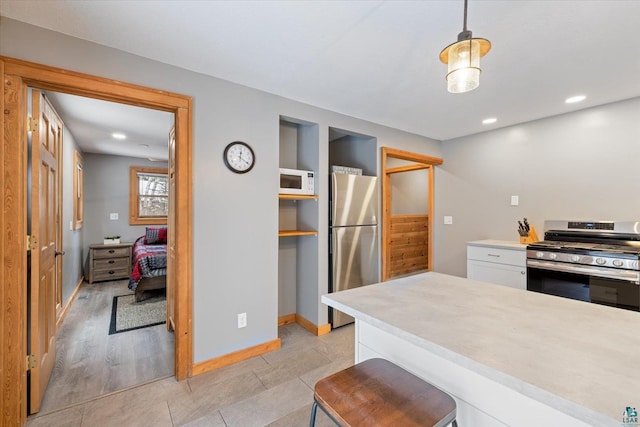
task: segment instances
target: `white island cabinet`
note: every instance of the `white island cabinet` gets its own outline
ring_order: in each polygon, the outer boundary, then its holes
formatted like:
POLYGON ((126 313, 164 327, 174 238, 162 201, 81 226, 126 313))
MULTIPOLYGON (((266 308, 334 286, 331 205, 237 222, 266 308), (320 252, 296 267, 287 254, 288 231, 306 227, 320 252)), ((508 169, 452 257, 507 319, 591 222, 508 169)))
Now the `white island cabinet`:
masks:
POLYGON ((355 363, 379 356, 391 361, 451 394, 457 403, 457 418, 459 426, 486 427, 547 427, 623 426, 626 408, 640 408, 640 372, 637 368, 640 352, 633 331, 640 331, 640 313, 532 292, 524 292, 504 286, 480 286, 477 281, 436 273, 424 273, 360 288, 324 295, 322 302, 355 317, 355 363))
POLYGON ((526 290, 526 245, 517 242, 494 240, 481 240, 467 243, 467 278, 480 281, 503 285, 519 289, 526 290))

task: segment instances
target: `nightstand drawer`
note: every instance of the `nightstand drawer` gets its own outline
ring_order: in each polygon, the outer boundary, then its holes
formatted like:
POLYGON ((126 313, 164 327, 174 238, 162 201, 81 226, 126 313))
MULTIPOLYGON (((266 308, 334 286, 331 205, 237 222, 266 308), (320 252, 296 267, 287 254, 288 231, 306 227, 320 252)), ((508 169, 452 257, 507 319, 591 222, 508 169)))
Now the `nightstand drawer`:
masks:
POLYGON ((129 269, 129 259, 127 256, 126 258, 106 259, 95 259, 94 262, 93 267, 96 272, 104 270, 123 269, 129 269))
POLYGON ((130 252, 130 248, 126 247, 121 247, 117 248, 107 248, 93 249, 93 255, 94 259, 97 258, 110 258, 125 257, 129 257, 130 252))
POLYGON ((109 280, 113 280, 127 278, 129 277, 129 273, 128 269, 124 268, 119 268, 121 269, 116 269, 100 271, 93 271, 93 281, 109 280))

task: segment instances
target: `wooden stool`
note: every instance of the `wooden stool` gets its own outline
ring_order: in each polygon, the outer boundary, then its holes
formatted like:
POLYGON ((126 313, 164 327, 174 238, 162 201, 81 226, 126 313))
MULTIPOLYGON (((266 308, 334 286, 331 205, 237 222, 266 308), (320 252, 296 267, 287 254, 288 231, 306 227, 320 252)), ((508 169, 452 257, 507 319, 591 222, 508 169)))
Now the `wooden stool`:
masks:
POLYGON ((450 395, 390 362, 383 359, 370 359, 322 379, 316 383, 314 399, 310 419, 310 427, 314 426, 318 406, 338 425, 343 427, 386 426, 403 427, 418 426, 441 427, 451 424, 456 427, 456 403, 450 395))

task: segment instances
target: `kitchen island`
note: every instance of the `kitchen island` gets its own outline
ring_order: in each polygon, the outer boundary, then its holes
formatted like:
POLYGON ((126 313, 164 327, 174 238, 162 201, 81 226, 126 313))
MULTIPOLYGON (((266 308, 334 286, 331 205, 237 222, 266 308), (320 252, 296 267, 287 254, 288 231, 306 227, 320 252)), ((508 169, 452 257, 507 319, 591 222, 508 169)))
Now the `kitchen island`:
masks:
POLYGON ((637 426, 637 418, 627 418, 640 404, 640 346, 638 340, 640 313, 499 286, 437 273, 425 273, 323 296, 324 303, 356 318, 356 363, 374 357, 382 357, 391 361, 450 393, 458 403, 458 421, 460 426, 486 427, 503 426, 539 427, 544 426, 637 426))

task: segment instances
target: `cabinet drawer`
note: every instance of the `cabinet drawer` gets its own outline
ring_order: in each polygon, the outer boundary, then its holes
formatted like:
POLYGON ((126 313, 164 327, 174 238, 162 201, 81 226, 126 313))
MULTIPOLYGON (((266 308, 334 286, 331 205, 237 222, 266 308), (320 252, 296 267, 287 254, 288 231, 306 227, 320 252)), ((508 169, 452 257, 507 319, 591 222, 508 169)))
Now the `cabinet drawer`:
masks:
POLYGON ((93 274, 93 281, 112 280, 124 278, 129 278, 129 270, 121 268, 120 269, 116 269, 100 271, 95 271, 93 274))
POLYGON ((480 281, 502 285, 518 289, 526 290, 527 284, 526 271, 526 267, 503 264, 492 263, 474 260, 467 260, 467 278, 480 281))
POLYGON ((487 247, 467 246, 467 258, 471 260, 476 260, 504 264, 513 265, 522 267, 526 267, 526 252, 524 251, 487 247))
POLYGON ((93 267, 96 272, 104 270, 121 269, 125 269, 129 268, 129 258, 128 257, 124 258, 106 259, 108 258, 94 260, 94 264, 93 267))
POLYGON ((93 249, 93 258, 111 258, 124 257, 128 257, 130 253, 130 247, 121 247, 119 248, 107 248, 93 249))

